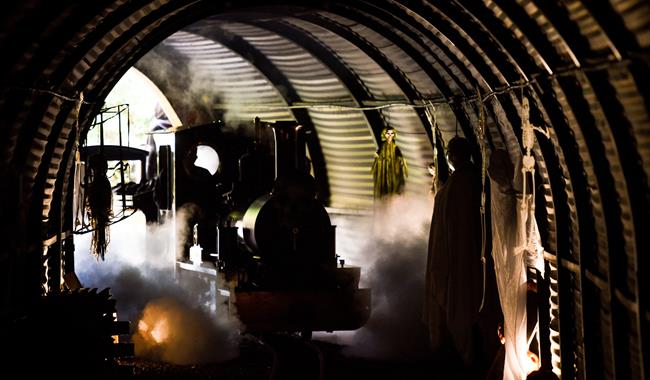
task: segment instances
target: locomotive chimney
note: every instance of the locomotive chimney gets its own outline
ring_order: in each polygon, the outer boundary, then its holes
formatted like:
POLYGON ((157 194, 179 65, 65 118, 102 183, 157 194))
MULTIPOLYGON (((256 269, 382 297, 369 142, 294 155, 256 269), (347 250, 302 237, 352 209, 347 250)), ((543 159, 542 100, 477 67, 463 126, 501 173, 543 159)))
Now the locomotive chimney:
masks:
POLYGON ((275 179, 284 177, 307 173, 307 163, 305 145, 305 134, 304 127, 293 122, 283 121, 278 121, 271 125, 274 133, 275 147, 275 179))

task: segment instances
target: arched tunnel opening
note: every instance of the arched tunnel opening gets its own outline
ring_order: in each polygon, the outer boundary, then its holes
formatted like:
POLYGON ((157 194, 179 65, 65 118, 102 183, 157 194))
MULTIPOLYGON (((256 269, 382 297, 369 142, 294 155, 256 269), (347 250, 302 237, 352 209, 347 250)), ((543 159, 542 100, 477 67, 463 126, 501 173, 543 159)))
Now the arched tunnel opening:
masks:
MULTIPOLYGON (((0 36, 2 49, 0 111, 1 128, 0 275, 0 336, 15 345, 19 358, 29 351, 53 358, 40 370, 56 372, 57 363, 76 363, 74 355, 66 355, 62 335, 80 342, 72 352, 89 351, 89 367, 106 359, 103 349, 88 349, 100 327, 81 322, 93 301, 120 305, 123 299, 83 289, 71 292, 71 279, 87 268, 80 257, 82 236, 75 219, 75 182, 81 158, 97 145, 96 119, 106 113, 106 98, 129 69, 137 69, 161 99, 159 113, 167 121, 146 133, 158 144, 155 177, 167 184, 152 190, 154 211, 137 222, 150 247, 163 238, 176 242, 171 228, 150 236, 151 220, 171 216, 187 200, 222 177, 219 196, 229 196, 229 187, 239 180, 236 165, 248 146, 274 140, 269 128, 259 132, 255 118, 271 124, 293 123, 309 131, 304 143, 315 195, 336 226, 336 250, 341 259, 361 267, 373 291, 374 317, 386 306, 395 315, 399 306, 423 302, 433 202, 428 164, 436 161, 440 191, 448 171, 447 146, 456 135, 468 140, 473 162, 483 175, 485 189, 487 284, 496 297, 487 300, 499 308, 496 282, 505 274, 494 267, 490 201, 495 200, 487 171, 490 154, 504 149, 513 163, 533 161, 529 193, 535 194, 528 205, 538 229, 542 275, 535 276, 538 324, 536 352, 541 366, 562 378, 645 378, 648 360, 647 254, 650 243, 645 226, 650 222, 650 132, 648 87, 650 31, 650 3, 644 0, 588 1, 491 0, 473 1, 253 1, 227 2, 193 1, 109 1, 61 4, 35 0, 5 6, 0 36), (409 169, 402 194, 378 210, 371 168, 387 127, 397 130, 396 142, 409 169), (193 182, 181 160, 194 148, 209 160, 210 180, 193 182), (379 307, 375 301, 387 294, 403 303, 379 307), (381 283, 397 285, 381 294, 381 283), (214 166, 213 149, 223 169, 214 166)), ((150 287, 149 283, 108 276, 110 264, 99 261, 89 281, 111 278, 107 287, 150 287)), ((189 239, 184 248, 169 247, 173 280, 191 255, 189 239)), ((132 242, 115 231, 129 219, 114 226, 106 255, 110 262, 112 246, 128 246, 132 242)), ((158 301, 147 310, 178 310, 172 301, 158 301)), ((426 342, 427 328, 422 321, 411 319, 414 329, 426 342)), ((216 247, 204 246, 203 260, 209 263, 216 247)), ((395 330, 404 320, 387 320, 387 330, 395 330)), ((357 339, 375 343, 371 334, 359 334, 357 339)), ((134 315, 147 314, 142 307, 134 315)))

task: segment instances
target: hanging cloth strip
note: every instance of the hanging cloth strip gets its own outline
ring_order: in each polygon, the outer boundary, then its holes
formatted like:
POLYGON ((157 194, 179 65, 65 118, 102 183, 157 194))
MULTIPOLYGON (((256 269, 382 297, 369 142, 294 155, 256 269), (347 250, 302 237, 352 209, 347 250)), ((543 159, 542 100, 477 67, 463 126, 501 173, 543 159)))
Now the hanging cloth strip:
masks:
POLYGON ((486 194, 485 187, 487 167, 487 158, 488 150, 486 138, 485 117, 485 111, 480 89, 477 88, 477 92, 479 111, 478 136, 478 140, 481 153, 481 158, 482 162, 481 169, 481 184, 482 188, 481 193, 481 204, 480 208, 481 218, 481 256, 482 272, 483 276, 482 281, 482 296, 479 308, 479 312, 482 311, 485 302, 486 286, 486 242, 487 238, 486 225, 486 194))
MULTIPOLYGON (((437 177, 439 175, 438 166, 438 161, 437 138, 437 125, 436 108, 430 100, 425 109, 426 116, 430 124, 431 128, 431 135, 433 151, 433 160, 435 172, 437 177)), ((434 193, 437 193, 438 189, 438 181, 434 178, 434 193)))

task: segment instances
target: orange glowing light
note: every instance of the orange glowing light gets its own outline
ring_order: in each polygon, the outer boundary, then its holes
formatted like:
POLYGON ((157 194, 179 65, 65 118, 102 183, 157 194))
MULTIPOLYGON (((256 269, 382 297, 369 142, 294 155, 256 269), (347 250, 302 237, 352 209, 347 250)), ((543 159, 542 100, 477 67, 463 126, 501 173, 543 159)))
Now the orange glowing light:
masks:
MULTIPOLYGON (((115 343, 115 344, 119 343, 119 335, 112 335, 113 343, 115 343)), ((113 315, 113 320, 116 321, 117 319, 117 312, 114 312, 113 315)))
POLYGON ((158 320, 154 327, 150 332, 150 334, 154 340, 158 343, 160 343, 164 341, 168 338, 170 329, 169 328, 169 324, 166 318, 158 320))
POLYGON ((138 323, 138 330, 143 333, 145 333, 148 331, 149 327, 147 323, 143 320, 140 320, 138 323))
POLYGON ((538 370, 540 367, 539 357, 534 352, 528 351, 528 358, 530 359, 527 363, 527 373, 529 373, 533 371, 538 370))
POLYGON ((146 311, 144 316, 138 323, 138 329, 141 335, 149 340, 153 340, 154 342, 159 344, 168 339, 170 332, 169 322, 166 316, 162 312, 158 312, 151 308, 146 311))

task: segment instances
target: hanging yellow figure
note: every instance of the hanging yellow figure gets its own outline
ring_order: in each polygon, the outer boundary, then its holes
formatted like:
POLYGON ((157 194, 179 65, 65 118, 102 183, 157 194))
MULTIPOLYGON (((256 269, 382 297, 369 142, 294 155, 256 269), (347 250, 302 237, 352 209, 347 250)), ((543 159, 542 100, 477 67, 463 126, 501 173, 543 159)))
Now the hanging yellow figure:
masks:
POLYGON ((385 127, 381 134, 382 141, 381 145, 375 154, 375 157, 372 169, 374 184, 374 197, 377 199, 384 198, 394 194, 401 194, 404 189, 406 176, 408 178, 408 169, 407 164, 399 148, 395 142, 397 131, 392 127, 385 127))

